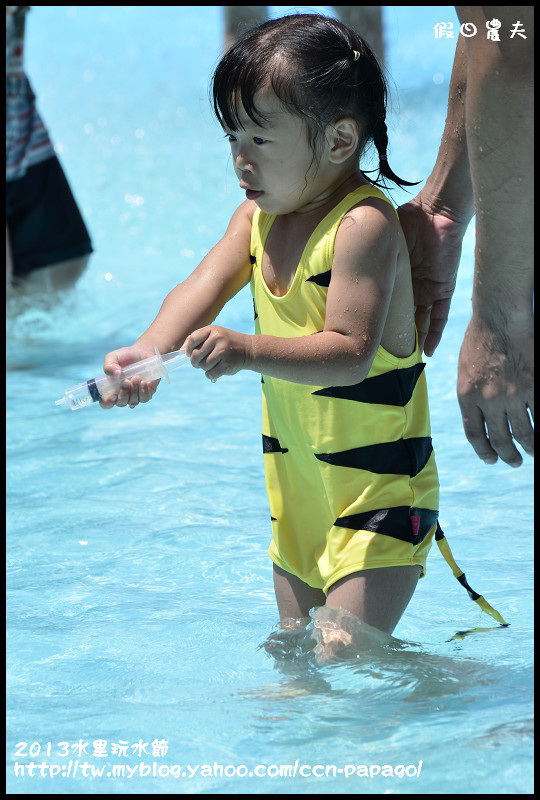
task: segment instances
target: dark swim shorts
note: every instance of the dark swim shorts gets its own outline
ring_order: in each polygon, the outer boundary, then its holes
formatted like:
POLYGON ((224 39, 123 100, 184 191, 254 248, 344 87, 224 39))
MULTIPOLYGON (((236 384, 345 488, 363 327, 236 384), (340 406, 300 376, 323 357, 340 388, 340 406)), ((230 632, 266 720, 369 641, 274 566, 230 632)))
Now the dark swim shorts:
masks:
POLYGON ((58 159, 54 156, 28 168, 24 176, 13 181, 6 182, 6 217, 12 253, 14 276, 20 276, 37 269, 90 254, 93 250, 89 234, 58 159))

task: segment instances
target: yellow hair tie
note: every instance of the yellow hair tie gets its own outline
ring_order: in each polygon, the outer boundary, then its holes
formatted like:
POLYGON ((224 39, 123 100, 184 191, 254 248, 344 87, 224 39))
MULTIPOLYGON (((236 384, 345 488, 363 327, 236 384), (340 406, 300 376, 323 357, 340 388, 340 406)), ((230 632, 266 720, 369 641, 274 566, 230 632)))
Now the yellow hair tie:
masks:
POLYGON ((354 61, 357 61, 360 57, 361 53, 353 49, 354 61))

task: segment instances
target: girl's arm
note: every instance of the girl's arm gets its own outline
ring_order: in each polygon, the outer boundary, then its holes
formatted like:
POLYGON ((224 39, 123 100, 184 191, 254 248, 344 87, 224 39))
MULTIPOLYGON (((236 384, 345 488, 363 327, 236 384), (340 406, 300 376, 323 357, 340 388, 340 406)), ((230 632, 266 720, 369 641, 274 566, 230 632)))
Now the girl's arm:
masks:
POLYGON ((234 213, 223 238, 214 246, 188 278, 177 286, 167 295, 155 320, 138 339, 136 344, 156 346, 164 353, 178 349, 193 330, 214 320, 227 302, 249 282, 252 268, 249 256, 252 218, 256 206, 253 201, 245 201, 234 213))
POLYGON ((353 209, 347 214, 336 235, 332 273, 327 299, 325 328, 321 333, 293 338, 284 338, 265 335, 247 335, 212 326, 195 331, 186 340, 185 349, 193 365, 204 369, 210 379, 215 380, 222 375, 233 374, 241 369, 248 369, 273 377, 307 385, 352 385, 360 382, 367 376, 382 336, 394 286, 399 245, 399 233, 394 211, 383 201, 373 201, 353 209))
MULTIPOLYGON (((249 282, 251 275, 250 248, 251 224, 256 205, 251 201, 244 201, 234 213, 223 237, 205 257, 189 277, 173 289, 166 297, 156 318, 149 327, 132 346, 113 351, 104 358, 104 370, 108 374, 120 373, 122 367, 154 353, 156 345, 162 354, 178 349, 193 330, 209 323, 217 316, 225 304, 249 282)), ((147 402, 153 395, 159 381, 147 383, 135 378, 124 381, 118 395, 101 402, 102 408, 110 408, 114 405, 125 406, 129 403, 132 407, 139 402, 147 402)))

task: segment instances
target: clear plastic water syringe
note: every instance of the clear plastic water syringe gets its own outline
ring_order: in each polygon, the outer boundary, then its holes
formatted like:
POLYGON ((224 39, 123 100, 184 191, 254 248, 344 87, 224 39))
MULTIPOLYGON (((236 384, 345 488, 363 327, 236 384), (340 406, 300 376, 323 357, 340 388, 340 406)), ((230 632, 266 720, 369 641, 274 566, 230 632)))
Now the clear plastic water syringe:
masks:
POLYGON ((122 372, 118 375, 109 375, 103 374, 66 390, 63 397, 55 401, 56 406, 77 410, 83 408, 110 396, 118 391, 123 380, 138 376, 144 381, 151 381, 164 378, 170 383, 169 373, 178 367, 190 362, 184 352, 180 350, 161 355, 159 351, 155 346, 155 355, 134 363, 122 368, 122 372))

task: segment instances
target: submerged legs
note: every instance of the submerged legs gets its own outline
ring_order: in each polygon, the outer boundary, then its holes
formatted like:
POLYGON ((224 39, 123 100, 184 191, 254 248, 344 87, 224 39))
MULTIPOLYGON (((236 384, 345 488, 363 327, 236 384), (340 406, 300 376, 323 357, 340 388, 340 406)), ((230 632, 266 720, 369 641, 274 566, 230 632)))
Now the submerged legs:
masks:
POLYGON ((274 564, 274 583, 281 627, 287 629, 309 624, 309 609, 314 609, 312 615, 314 623, 313 637, 316 641, 315 655, 319 663, 325 663, 349 647, 364 647, 366 643, 386 641, 398 623, 413 595, 421 570, 419 565, 391 567, 364 570, 353 573, 339 580, 331 587, 326 597, 322 590, 314 588, 274 564))

